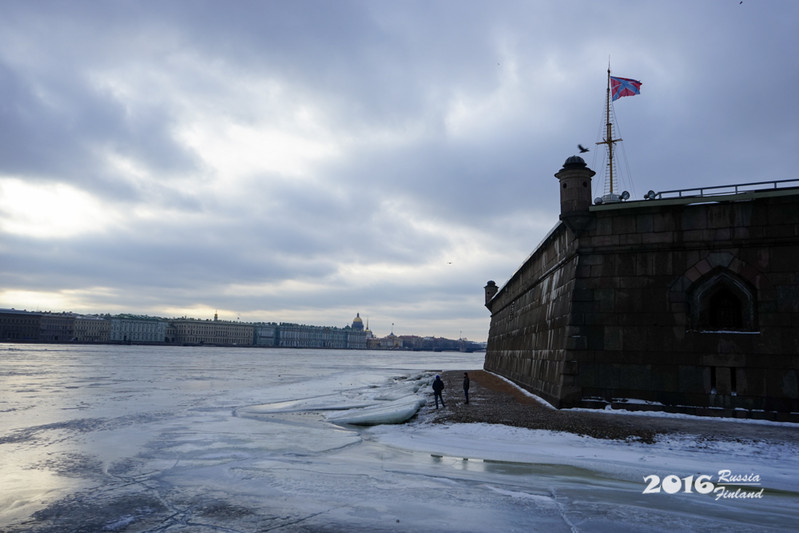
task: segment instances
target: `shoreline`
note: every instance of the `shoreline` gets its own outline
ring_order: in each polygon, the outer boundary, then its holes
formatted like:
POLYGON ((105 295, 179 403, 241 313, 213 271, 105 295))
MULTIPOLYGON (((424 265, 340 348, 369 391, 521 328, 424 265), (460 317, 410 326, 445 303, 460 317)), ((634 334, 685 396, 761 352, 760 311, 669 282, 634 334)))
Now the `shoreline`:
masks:
POLYGON ((420 411, 419 416, 436 424, 461 423, 476 423, 499 424, 524 428, 566 432, 603 439, 653 443, 663 437, 676 434, 693 435, 699 440, 726 440, 776 442, 799 442, 799 424, 779 423, 770 424, 750 423, 746 421, 705 417, 665 417, 638 412, 632 413, 596 410, 559 410, 541 402, 519 387, 498 376, 481 369, 438 372, 445 384, 443 395, 447 407, 436 410, 431 388, 426 391, 427 403, 420 411), (469 404, 465 403, 462 387, 463 373, 468 372, 471 383, 469 404))

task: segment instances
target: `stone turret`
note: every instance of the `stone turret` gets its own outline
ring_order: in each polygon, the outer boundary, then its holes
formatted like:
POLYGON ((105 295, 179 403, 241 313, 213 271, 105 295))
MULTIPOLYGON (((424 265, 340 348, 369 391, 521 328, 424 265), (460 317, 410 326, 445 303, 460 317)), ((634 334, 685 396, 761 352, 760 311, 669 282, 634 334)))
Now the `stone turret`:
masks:
POLYGON ((574 233, 579 233, 584 229, 590 220, 589 212, 592 192, 591 179, 596 173, 589 168, 581 157, 575 155, 568 158, 559 172, 554 175, 560 182, 560 196, 561 208, 560 217, 574 233))
POLYGON ((496 284, 493 280, 489 280, 484 288, 485 292, 485 304, 487 305, 496 294, 498 292, 498 288, 496 284))

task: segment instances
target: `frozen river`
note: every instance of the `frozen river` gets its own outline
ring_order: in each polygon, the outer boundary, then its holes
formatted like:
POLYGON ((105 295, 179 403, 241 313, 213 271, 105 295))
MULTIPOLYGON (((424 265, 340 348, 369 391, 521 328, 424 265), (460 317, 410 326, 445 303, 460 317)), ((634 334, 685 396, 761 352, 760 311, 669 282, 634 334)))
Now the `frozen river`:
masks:
MULTIPOLYGON (((719 442, 699 443, 676 437, 652 445, 603 441, 571 435, 479 424, 443 426, 425 422, 429 404, 408 424, 353 427, 347 420, 391 418, 430 396, 430 379, 438 370, 482 368, 483 354, 115 346, 0 345, 0 531, 225 531, 373 531, 503 532, 508 531, 792 531, 799 519, 799 448, 796 443, 719 442), (721 469, 749 476, 726 485, 727 494, 762 492, 760 498, 717 498, 718 492, 699 494, 693 481, 704 473, 719 489, 721 469), (645 495, 647 475, 657 475, 664 490, 645 495)), ((457 391, 446 391, 454 402, 460 399, 457 391)))

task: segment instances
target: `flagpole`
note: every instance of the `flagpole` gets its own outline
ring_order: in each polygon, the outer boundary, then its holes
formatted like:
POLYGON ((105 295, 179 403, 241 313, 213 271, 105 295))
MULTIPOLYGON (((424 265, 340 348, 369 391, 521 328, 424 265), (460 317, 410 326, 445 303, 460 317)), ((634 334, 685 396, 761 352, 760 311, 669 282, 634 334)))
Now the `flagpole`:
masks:
POLYGON ((610 178, 610 194, 613 194, 613 152, 612 129, 610 118, 610 107, 611 103, 610 96, 611 89, 610 78, 611 71, 609 65, 608 72, 606 98, 606 140, 608 145, 610 178))
POLYGON ((614 185, 613 162, 614 157, 613 152, 613 143, 623 140, 621 139, 613 139, 613 133, 610 110, 612 105, 611 88, 611 70, 609 64, 608 69, 608 77, 606 95, 606 136, 604 140, 596 143, 597 144, 606 144, 608 148, 609 190, 611 197, 614 193, 614 185))
POLYGON ((611 67, 609 61, 608 66, 608 77, 606 93, 606 128, 605 137, 600 141, 596 143, 598 145, 603 144, 607 145, 608 160, 606 171, 606 179, 609 178, 609 182, 606 183, 608 193, 602 197, 603 202, 616 202, 621 201, 614 191, 614 144, 623 140, 620 138, 614 138, 614 128, 611 120, 615 118, 615 113, 611 113, 613 102, 620 97, 630 96, 640 94, 640 90, 641 82, 637 80, 611 76, 611 67))

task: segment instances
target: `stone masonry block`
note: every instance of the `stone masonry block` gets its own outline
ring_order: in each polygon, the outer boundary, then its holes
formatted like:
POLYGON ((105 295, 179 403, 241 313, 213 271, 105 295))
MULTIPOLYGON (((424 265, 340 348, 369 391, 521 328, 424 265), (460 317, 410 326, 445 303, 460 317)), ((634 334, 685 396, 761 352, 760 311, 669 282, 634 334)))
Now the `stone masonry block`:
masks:
POLYGON ((702 275, 702 272, 694 266, 689 269, 685 274, 685 278, 692 283, 699 279, 702 275))
POLYGON ((591 244, 597 247, 618 246, 620 241, 619 235, 610 234, 608 235, 599 235, 591 238, 591 244))
POLYGON ((636 228, 637 232, 642 233, 650 233, 654 231, 654 227, 653 216, 650 214, 646 214, 644 215, 638 215, 636 218, 636 228))
POLYGON ((716 242, 725 241, 729 241, 733 233, 733 228, 718 228, 713 231, 713 241, 716 242))
POLYGON ((625 216, 619 216, 613 218, 612 222, 613 234, 631 234, 636 232, 635 219, 625 216))
POLYGON ((674 219, 670 214, 666 213, 658 213, 653 216, 653 233, 661 233, 665 232, 670 233, 674 231, 677 227, 676 221, 674 219))
POLYGON ((639 233, 628 233, 619 235, 619 244, 626 247, 639 246, 644 242, 644 237, 639 233))
POLYGON ((683 238, 685 242, 707 242, 712 234, 709 230, 703 229, 699 230, 687 230, 683 232, 683 238))
POLYGON ((605 329, 605 349, 609 351, 619 351, 623 349, 623 330, 619 327, 607 326, 605 329))
POLYGON ((700 206, 690 206, 684 209, 682 214, 681 227, 686 228, 703 229, 708 227, 708 209, 700 206))
POLYGON ((695 265, 696 270, 700 273, 700 277, 710 272, 713 268, 713 265, 706 259, 704 259, 695 265))
POLYGON ((609 235, 613 233, 613 223, 611 217, 601 217, 596 220, 596 226, 594 234, 597 235, 609 235))
POLYGON ((735 257, 731 252, 713 252, 707 255, 707 259, 708 263, 713 267, 729 268, 729 266, 735 257))
POLYGON ((675 238, 675 232, 667 231, 662 231, 648 234, 643 237, 643 244, 668 244, 674 242, 675 238))

